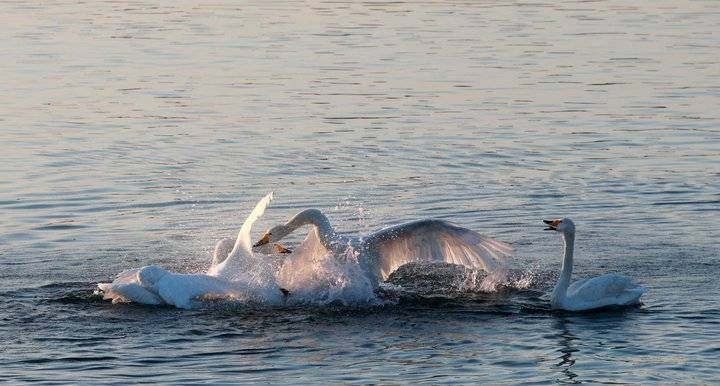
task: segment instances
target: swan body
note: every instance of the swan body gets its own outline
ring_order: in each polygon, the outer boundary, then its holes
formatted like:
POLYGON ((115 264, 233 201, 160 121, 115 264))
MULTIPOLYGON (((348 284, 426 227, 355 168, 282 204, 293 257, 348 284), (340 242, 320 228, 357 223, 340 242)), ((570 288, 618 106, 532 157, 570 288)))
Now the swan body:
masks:
POLYGON ((132 269, 121 272, 111 283, 98 283, 98 288, 102 293, 104 299, 111 300, 115 303, 122 302, 132 302, 151 305, 160 305, 164 304, 163 299, 156 293, 151 290, 146 288, 140 284, 137 275, 140 269, 132 269))
POLYGON ((112 283, 99 283, 98 287, 104 298, 117 302, 132 302, 153 305, 169 305, 181 308, 193 308, 199 300, 214 298, 250 300, 272 303, 281 303, 283 294, 273 281, 266 280, 269 266, 254 255, 250 245, 250 231, 253 224, 264 212, 272 199, 272 192, 259 202, 245 221, 236 239, 227 238, 219 241, 215 248, 211 266, 205 274, 184 274, 172 272, 155 265, 125 271, 119 274, 112 283))
POLYGON ((548 220, 543 221, 549 226, 545 229, 561 232, 564 242, 564 257, 560 276, 551 296, 551 308, 573 311, 581 311, 614 306, 625 306, 638 304, 640 298, 647 290, 643 287, 634 283, 629 277, 613 274, 607 274, 596 277, 584 279, 571 283, 573 265, 574 243, 575 237, 575 225, 571 219, 565 218, 564 219, 548 220))
POLYGON ((355 258, 371 284, 376 287, 400 266, 413 261, 442 262, 464 265, 471 268, 484 269, 496 280, 504 280, 507 272, 502 259, 512 251, 512 246, 442 220, 428 219, 409 222, 385 228, 364 237, 354 237, 337 233, 326 216, 318 209, 306 209, 293 216, 288 222, 270 229, 254 246, 259 246, 272 242, 277 242, 300 227, 310 226, 311 230, 302 246, 314 245, 313 248, 300 248, 314 254, 329 252, 336 258, 355 258))

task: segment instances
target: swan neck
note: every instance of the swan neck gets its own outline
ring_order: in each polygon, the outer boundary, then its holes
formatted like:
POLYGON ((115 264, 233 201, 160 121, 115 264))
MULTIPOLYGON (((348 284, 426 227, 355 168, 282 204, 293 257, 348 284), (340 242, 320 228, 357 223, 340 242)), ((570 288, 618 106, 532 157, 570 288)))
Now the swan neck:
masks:
POLYGON ((564 241, 564 255, 561 276, 561 278, 566 279, 569 283, 572 273, 573 267, 574 245, 575 236, 574 233, 568 233, 563 235, 564 241))
POLYGON ((563 233, 564 247, 564 254, 562 267, 559 279, 553 293, 554 302, 559 302, 564 299, 571 280, 573 266, 574 244, 575 234, 571 232, 563 233))
POLYGON ((305 225, 310 225, 315 227, 318 232, 320 241, 326 249, 331 250, 334 241, 336 237, 336 234, 328 218, 320 211, 316 209, 310 209, 302 212, 295 216, 287 225, 294 230, 305 225))

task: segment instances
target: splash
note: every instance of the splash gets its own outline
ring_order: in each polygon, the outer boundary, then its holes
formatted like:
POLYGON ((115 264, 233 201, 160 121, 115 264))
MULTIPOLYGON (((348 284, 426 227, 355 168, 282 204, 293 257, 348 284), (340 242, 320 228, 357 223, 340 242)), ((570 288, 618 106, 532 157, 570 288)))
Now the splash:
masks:
POLYGON ((473 270, 466 270, 466 272, 462 275, 458 281, 458 290, 462 292, 495 292, 506 289, 513 289, 520 290, 529 288, 534 282, 534 274, 532 271, 516 270, 511 271, 506 274, 489 274, 483 271, 473 270))
POLYGON ((290 292, 291 296, 287 299, 290 304, 300 304, 304 303, 320 305, 331 304, 354 305, 373 305, 385 303, 377 295, 372 281, 367 277, 358 260, 359 254, 349 246, 343 256, 336 256, 321 250, 313 229, 310 234, 296 252, 286 260, 279 270, 277 276, 279 284, 290 292))
POLYGON ((250 230, 255 221, 260 218, 273 198, 272 192, 259 201, 242 226, 230 252, 226 240, 222 240, 215 249, 212 265, 205 274, 188 274, 171 272, 161 267, 153 265, 122 272, 110 283, 98 283, 98 290, 104 298, 115 302, 133 302, 156 305, 170 305, 180 308, 196 308, 202 299, 217 298, 272 304, 282 303, 282 293, 272 274, 273 270, 268 262, 253 253, 250 244, 250 230))
POLYGON ((263 214, 273 197, 271 193, 260 200, 244 223, 235 241, 221 240, 216 248, 211 267, 203 274, 192 274, 178 273, 153 265, 121 272, 111 283, 98 283, 98 292, 105 299, 116 303, 131 302, 154 305, 169 305, 181 308, 195 308, 203 306, 203 300, 223 300, 274 306, 288 304, 376 304, 380 302, 375 293, 373 284, 365 275, 357 260, 358 254, 350 248, 340 258, 327 254, 321 247, 316 233, 313 228, 304 242, 283 263, 275 264, 273 257, 254 253, 251 248, 250 233, 252 226, 263 214))
POLYGON ((340 255, 334 255, 323 247, 316 228, 310 226, 306 239, 288 256, 272 256, 274 249, 270 248, 257 253, 251 249, 250 234, 251 227, 263 214, 273 197, 272 192, 259 201, 244 223, 236 239, 221 240, 216 247, 211 266, 206 273, 193 274, 177 273, 153 265, 121 272, 112 283, 98 283, 98 293, 115 303, 128 302, 157 305, 168 305, 180 308, 202 308, 210 299, 264 306, 312 305, 374 306, 397 302, 395 294, 412 287, 436 288, 440 284, 440 290, 493 292, 508 285, 519 288, 523 286, 522 278, 513 283, 505 274, 493 275, 456 266, 450 270, 464 269, 464 275, 442 277, 442 269, 421 269, 411 275, 406 287, 392 280, 377 287, 377 279, 370 278, 359 260, 360 254, 349 244, 340 255))

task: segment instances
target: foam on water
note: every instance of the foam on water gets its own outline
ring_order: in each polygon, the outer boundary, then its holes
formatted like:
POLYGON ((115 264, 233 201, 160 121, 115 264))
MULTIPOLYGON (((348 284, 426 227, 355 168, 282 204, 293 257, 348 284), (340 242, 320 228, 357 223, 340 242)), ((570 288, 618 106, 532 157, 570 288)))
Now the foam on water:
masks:
POLYGON ((384 302, 376 295, 374 284, 361 267, 358 261, 358 254, 349 247, 343 256, 334 256, 329 253, 310 254, 302 253, 292 256, 284 263, 278 272, 278 280, 281 285, 290 291, 291 295, 288 299, 290 303, 330 304, 340 303, 346 305, 356 305, 363 304, 374 305, 384 302))
POLYGON ((268 269, 269 265, 258 260, 256 266, 250 266, 252 274, 233 274, 231 279, 202 274, 186 274, 172 272, 157 266, 150 266, 124 271, 111 283, 99 283, 98 288, 105 299, 111 300, 115 303, 132 302, 153 305, 169 305, 181 308, 197 308, 203 306, 202 300, 221 300, 251 304, 271 306, 307 304, 314 305, 339 304, 346 305, 371 305, 386 304, 385 300, 379 298, 372 283, 355 260, 342 261, 328 254, 308 260, 306 265, 299 265, 297 261, 290 259, 274 272, 268 269), (281 288, 288 290, 290 295, 283 295, 281 288))

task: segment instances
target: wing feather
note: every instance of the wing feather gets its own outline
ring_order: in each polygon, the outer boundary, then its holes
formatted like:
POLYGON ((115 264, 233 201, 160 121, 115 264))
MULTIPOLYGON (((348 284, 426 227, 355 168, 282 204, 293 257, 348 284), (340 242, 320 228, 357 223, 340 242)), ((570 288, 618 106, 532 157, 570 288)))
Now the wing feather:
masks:
POLYGON ((482 269, 492 274, 505 275, 506 271, 504 261, 505 257, 511 253, 512 249, 510 245, 483 235, 468 229, 440 220, 419 220, 386 228, 369 236, 365 241, 376 257, 380 275, 383 280, 391 273, 399 267, 412 261, 443 262, 461 265, 471 268, 482 269))
MULTIPOLYGON (((248 259, 254 257, 252 250, 252 245, 250 233, 253 224, 261 217, 273 198, 273 193, 271 192, 261 199, 256 205, 253 210, 244 222, 234 243, 232 249, 224 260, 218 261, 217 255, 213 258, 213 262, 207 273, 212 276, 220 276, 230 272, 237 271, 237 267, 248 259)), ((221 246, 220 244, 226 242, 223 239, 217 246, 221 246)))
POLYGON ((273 199, 273 193, 271 192, 261 199, 256 205, 252 212, 246 219, 240 229, 235 247, 231 254, 239 248, 248 255, 252 257, 252 245, 250 232, 253 225, 264 213, 267 207, 273 199))
POLYGON ((647 291, 646 289, 633 282, 631 278, 622 275, 610 274, 604 274, 604 275, 580 280, 571 284, 567 291, 569 296, 580 299, 595 306, 614 305, 636 302, 640 295, 647 291))

